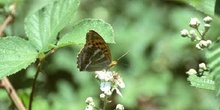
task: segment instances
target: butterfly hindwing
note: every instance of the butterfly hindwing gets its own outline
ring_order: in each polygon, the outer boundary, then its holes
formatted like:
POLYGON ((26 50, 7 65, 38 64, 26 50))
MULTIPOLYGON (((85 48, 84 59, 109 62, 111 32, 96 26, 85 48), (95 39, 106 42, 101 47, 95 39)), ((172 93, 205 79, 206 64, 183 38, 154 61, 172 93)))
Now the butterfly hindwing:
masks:
POLYGON ((111 54, 108 46, 104 40, 99 34, 92 30, 90 30, 86 35, 86 43, 83 48, 78 55, 77 60, 78 60, 77 62, 78 66, 77 66, 80 70, 81 71, 99 71, 104 69, 108 69, 110 64, 111 64, 111 54))

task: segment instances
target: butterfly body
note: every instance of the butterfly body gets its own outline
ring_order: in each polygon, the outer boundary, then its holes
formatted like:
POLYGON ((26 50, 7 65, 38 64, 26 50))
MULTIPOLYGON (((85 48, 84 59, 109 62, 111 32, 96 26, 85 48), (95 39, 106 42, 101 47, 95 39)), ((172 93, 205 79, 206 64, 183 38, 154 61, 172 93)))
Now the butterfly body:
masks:
POLYGON ((100 71, 105 69, 106 70, 110 68, 112 66, 116 64, 116 63, 114 60, 112 63, 111 54, 108 46, 102 37, 96 32, 92 30, 90 30, 86 35, 86 43, 78 55, 77 60, 77 67, 78 67, 80 71, 100 71))

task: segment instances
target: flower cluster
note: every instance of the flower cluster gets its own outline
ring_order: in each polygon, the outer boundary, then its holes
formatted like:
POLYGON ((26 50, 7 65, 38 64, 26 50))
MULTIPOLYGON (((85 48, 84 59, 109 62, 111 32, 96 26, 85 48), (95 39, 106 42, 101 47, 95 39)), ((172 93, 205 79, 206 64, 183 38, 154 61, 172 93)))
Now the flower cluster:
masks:
POLYGON ((199 71, 198 73, 195 69, 189 69, 186 73, 186 74, 191 75, 197 75, 199 73, 201 73, 198 75, 203 75, 201 74, 204 73, 206 71, 208 71, 208 68, 205 63, 200 63, 199 66, 199 71))
MULTIPOLYGON (((100 82, 100 90, 103 92, 100 94, 100 98, 104 103, 104 109, 107 104, 107 103, 112 102, 107 99, 112 95, 115 90, 117 94, 122 97, 122 95, 119 89, 120 88, 125 88, 125 85, 121 77, 118 72, 113 71, 109 71, 103 70, 105 71, 96 71, 96 76, 95 76, 100 82)), ((90 97, 86 99, 86 101, 87 105, 86 110, 93 110, 94 108, 98 109, 97 108, 94 103, 92 98, 90 97)), ((124 109, 123 105, 119 104, 118 104, 115 109, 118 110, 124 110, 124 109)))
POLYGON ((198 41, 198 42, 196 46, 197 49, 202 50, 205 48, 208 48, 211 44, 212 43, 211 40, 205 40, 205 35, 210 28, 211 25, 210 24, 212 20, 212 18, 208 16, 204 18, 203 21, 205 23, 204 26, 204 31, 199 30, 200 22, 198 18, 191 18, 189 25, 192 29, 193 28, 192 30, 188 31, 187 29, 183 29, 181 32, 181 36, 183 37, 187 37, 191 39, 191 41, 198 41))
MULTIPOLYGON (((199 30, 200 22, 198 18, 191 18, 189 25, 193 29, 189 31, 187 29, 183 29, 181 32, 181 36, 183 37, 187 37, 191 39, 191 41, 196 41, 198 42, 195 47, 200 50, 204 50, 202 49, 207 48, 212 44, 212 41, 210 40, 205 40, 205 35, 208 31, 209 30, 211 25, 210 24, 212 20, 212 18, 208 16, 204 18, 203 21, 205 23, 204 25, 204 29, 203 31, 199 30)), ((186 73, 189 75, 197 75, 199 72, 199 75, 204 75, 202 74, 206 71, 208 71, 208 69, 205 63, 200 63, 199 65, 199 69, 198 73, 195 69, 189 69, 186 73)))
POLYGON ((95 105, 92 97, 88 97, 85 102, 86 102, 87 105, 85 110, 93 110, 94 107, 95 109, 95 105))
POLYGON ((113 71, 114 72, 110 71, 97 71, 96 74, 96 78, 97 78, 101 81, 100 86, 101 91, 106 95, 108 96, 112 95, 113 91, 116 90, 116 93, 121 96, 122 96, 121 92, 119 91, 118 87, 123 88, 125 88, 125 85, 121 77, 118 73, 113 71))

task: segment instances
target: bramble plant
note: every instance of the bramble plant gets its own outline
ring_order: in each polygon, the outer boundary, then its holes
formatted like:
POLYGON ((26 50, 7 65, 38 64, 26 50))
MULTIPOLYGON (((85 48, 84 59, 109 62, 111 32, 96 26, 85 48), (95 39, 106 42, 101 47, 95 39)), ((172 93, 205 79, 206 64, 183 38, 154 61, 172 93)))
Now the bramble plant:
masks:
MULTIPOLYGON (((1 57, 0 64, 0 80, 19 71, 22 69, 26 69, 29 65, 37 60, 38 62, 31 93, 29 101, 29 110, 31 110, 37 77, 42 70, 43 63, 48 56, 54 53, 58 49, 62 47, 74 44, 81 44, 85 42, 85 35, 88 30, 94 30, 98 32, 102 35, 106 42, 110 43, 114 43, 114 33, 111 25, 99 19, 84 19, 73 25, 71 30, 65 33, 61 36, 60 34, 62 29, 63 29, 72 21, 74 17, 79 4, 79 0, 58 0, 44 7, 38 11, 26 17, 24 26, 25 28, 25 32, 28 38, 28 40, 22 38, 18 36, 7 36, 0 39, 0 53, 1 57)), ((100 88, 103 93, 99 96, 104 103, 102 108, 105 109, 107 104, 111 101, 108 99, 112 94, 114 90, 120 95, 122 96, 118 88, 124 88, 125 86, 122 79, 118 73, 108 71, 108 72, 97 73, 97 77, 100 81, 100 88)), ((88 98, 86 102, 89 105, 86 107, 88 110, 92 107, 99 108, 94 105, 92 99, 88 98)), ((116 108, 116 110, 123 110, 123 107, 120 103, 116 108)))
MULTIPOLYGON (((189 25, 189 26, 193 29, 189 31, 185 29, 184 28, 181 32, 181 36, 183 37, 186 37, 191 39, 191 41, 197 42, 196 46, 195 46, 198 50, 205 51, 207 48, 207 51, 211 49, 212 41, 205 37, 206 34, 209 30, 211 26, 212 17, 208 16, 204 18, 203 21, 205 23, 203 27, 205 28, 202 30, 199 28, 200 24, 200 22, 198 18, 191 18, 189 25)), ((213 72, 211 75, 211 66, 209 67, 207 67, 207 64, 203 62, 202 62, 198 65, 199 69, 197 72, 195 69, 190 69, 186 72, 189 76, 188 79, 190 82, 192 87, 193 86, 199 88, 213 90, 215 90, 215 86, 216 86, 214 79, 214 77, 213 72)))
MULTIPOLYGON (((119 92, 119 87, 124 89, 125 85, 120 75, 114 71, 96 71, 96 77, 100 82, 100 90, 103 92, 100 94, 100 98, 103 102, 104 103, 103 106, 102 110, 105 110, 107 106, 107 104, 111 102, 111 100, 109 100, 110 96, 113 95, 113 92, 116 91, 116 93, 122 97, 122 95, 120 91, 119 92)), ((95 104, 92 98, 93 97, 88 97, 85 102, 87 103, 87 105, 86 110, 92 110, 94 109, 99 110, 102 108, 98 108, 95 104)), ((119 104, 118 104, 115 109, 118 110, 124 110, 124 109, 123 105, 119 104)))

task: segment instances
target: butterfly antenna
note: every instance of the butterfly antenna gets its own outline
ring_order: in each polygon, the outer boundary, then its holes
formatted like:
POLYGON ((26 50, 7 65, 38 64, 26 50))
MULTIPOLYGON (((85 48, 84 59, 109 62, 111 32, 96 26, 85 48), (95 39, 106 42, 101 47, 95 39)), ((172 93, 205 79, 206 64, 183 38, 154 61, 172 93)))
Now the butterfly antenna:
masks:
POLYGON ((116 60, 118 61, 123 57, 129 53, 129 51, 125 53, 116 60))

